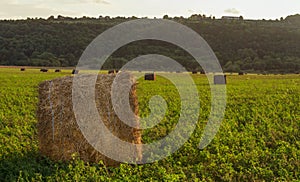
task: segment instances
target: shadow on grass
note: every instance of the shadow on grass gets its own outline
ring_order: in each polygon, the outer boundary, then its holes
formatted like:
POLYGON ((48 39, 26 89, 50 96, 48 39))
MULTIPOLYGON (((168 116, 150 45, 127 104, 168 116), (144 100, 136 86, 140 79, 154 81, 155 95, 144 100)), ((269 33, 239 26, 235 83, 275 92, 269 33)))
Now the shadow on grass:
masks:
POLYGON ((68 166, 65 164, 60 163, 55 163, 41 156, 36 152, 30 152, 22 155, 18 154, 12 154, 8 156, 2 156, 0 160, 0 181, 17 181, 20 176, 24 179, 31 181, 32 178, 36 179, 40 177, 43 178, 53 175, 55 171, 57 164, 61 166, 62 167, 63 165, 68 166))
MULTIPOLYGON (((73 181, 98 181, 101 179, 109 179, 109 173, 119 172, 119 168, 110 167, 106 167, 101 160, 98 164, 92 163, 93 164, 86 163, 78 158, 79 157, 74 157, 74 160, 67 161, 63 162, 54 162, 47 158, 41 156, 38 152, 33 151, 27 153, 23 155, 10 154, 9 156, 3 156, 0 160, 0 182, 13 181, 73 181)), ((122 177, 122 174, 119 176, 122 177)))

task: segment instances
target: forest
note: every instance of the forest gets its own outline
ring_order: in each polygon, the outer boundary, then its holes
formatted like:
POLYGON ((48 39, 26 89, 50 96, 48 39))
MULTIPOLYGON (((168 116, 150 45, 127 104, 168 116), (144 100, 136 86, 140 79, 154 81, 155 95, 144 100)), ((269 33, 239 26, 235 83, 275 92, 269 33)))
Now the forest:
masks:
MULTIPOLYGON (((204 38, 214 51, 219 60, 224 71, 229 72, 270 73, 300 73, 300 14, 293 15, 275 20, 248 20, 241 17, 237 19, 232 19, 209 17, 202 15, 194 14, 188 18, 180 17, 170 17, 166 15, 162 18, 178 22, 191 28, 204 38)), ((76 66, 81 55, 90 42, 100 34, 109 28, 126 21, 137 19, 137 17, 104 17, 92 18, 88 17, 74 18, 59 16, 56 17, 52 16, 46 19, 38 18, 29 18, 25 20, 0 20, 0 65, 19 66, 62 67, 71 67, 76 66)), ((166 42, 151 40, 145 40, 141 41, 133 42, 122 47, 111 55, 108 62, 103 66, 103 69, 119 68, 127 62, 140 55, 151 54, 160 54, 173 58, 185 67, 188 71, 201 71, 201 69, 191 55, 179 47, 166 42)))

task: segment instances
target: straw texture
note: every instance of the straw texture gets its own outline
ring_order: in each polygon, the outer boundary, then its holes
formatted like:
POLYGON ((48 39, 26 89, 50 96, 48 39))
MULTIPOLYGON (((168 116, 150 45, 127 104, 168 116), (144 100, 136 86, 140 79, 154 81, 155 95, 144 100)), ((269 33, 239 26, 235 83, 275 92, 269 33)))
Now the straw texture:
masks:
MULTIPOLYGON (((73 154, 77 154, 84 161, 97 163, 101 160, 108 166, 117 166, 119 163, 103 155, 94 149, 87 141, 82 134, 77 124, 73 110, 72 99, 72 87, 73 77, 65 77, 43 82, 39 86, 39 100, 37 112, 38 126, 37 124, 38 132, 39 146, 41 154, 55 161, 62 161, 71 160, 73 154)), ((95 87, 95 100, 99 114, 106 127, 116 136, 125 141, 137 144, 141 144, 141 131, 138 129, 130 127, 121 121, 115 113, 111 101, 111 88, 116 75, 98 75, 95 87), (108 107, 99 107, 99 105, 105 105, 108 107)), ((129 95, 129 100, 130 106, 133 112, 138 116, 138 103, 136 93, 136 81, 129 73, 128 76, 122 77, 125 84, 131 81, 132 85, 129 95)), ((142 160, 141 148, 137 148, 135 152, 137 152, 139 160, 142 160)), ((137 116, 134 122, 138 123, 137 116)), ((89 75, 85 78, 89 79, 89 75)))

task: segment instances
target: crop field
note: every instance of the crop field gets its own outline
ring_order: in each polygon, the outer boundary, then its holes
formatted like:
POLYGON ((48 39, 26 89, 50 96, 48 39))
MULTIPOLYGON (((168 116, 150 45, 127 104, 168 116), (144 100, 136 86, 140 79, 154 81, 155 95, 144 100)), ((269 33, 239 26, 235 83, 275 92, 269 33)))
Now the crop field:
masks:
MULTIPOLYGON (((227 75, 227 102, 225 116, 219 131, 211 143, 201 151, 198 147, 202 133, 210 113, 210 89, 205 75, 191 75, 197 85, 201 107, 199 113, 199 119, 196 129, 188 141, 176 152, 163 160, 148 164, 140 165, 122 164, 118 167, 105 167, 101 161, 96 164, 86 163, 80 160, 74 154, 74 160, 67 162, 54 162, 40 155, 38 149, 36 112, 38 100, 38 84, 43 81, 72 74, 70 70, 63 70, 59 74, 51 70, 47 73, 41 73, 36 69, 27 69, 23 72, 15 68, 1 68, 0 73, 0 181, 135 181, 267 181, 285 181, 300 180, 300 75, 227 75)), ((169 81, 162 77, 158 76, 156 81, 146 81, 141 78, 138 84, 139 113, 141 117, 148 116, 150 112, 148 101, 152 96, 159 95, 165 99, 168 107, 166 114, 162 120, 157 126, 143 131, 142 143, 149 143, 165 136, 174 128, 180 115, 180 98, 175 86, 169 81)))

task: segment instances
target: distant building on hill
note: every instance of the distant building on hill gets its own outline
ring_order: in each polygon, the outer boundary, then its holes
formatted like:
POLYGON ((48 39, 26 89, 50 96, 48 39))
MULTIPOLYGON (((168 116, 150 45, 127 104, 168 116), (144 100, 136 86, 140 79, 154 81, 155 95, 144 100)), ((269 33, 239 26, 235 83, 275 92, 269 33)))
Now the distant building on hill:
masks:
POLYGON ((243 17, 241 16, 222 16, 221 20, 222 19, 227 20, 243 20, 243 17))

